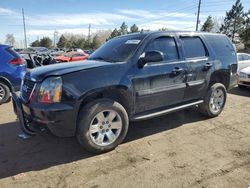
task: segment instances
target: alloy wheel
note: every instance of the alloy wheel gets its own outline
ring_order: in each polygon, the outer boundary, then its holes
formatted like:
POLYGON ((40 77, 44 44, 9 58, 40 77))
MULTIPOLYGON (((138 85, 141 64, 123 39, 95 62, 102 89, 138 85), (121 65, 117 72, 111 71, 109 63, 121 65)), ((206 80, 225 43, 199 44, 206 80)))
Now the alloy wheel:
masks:
POLYGON ((122 120, 119 114, 116 112, 112 110, 108 110, 100 112, 92 119, 89 130, 91 139, 96 145, 102 146, 106 146, 111 144, 116 141, 120 134, 122 129, 122 120))
POLYGON ((216 113, 220 112, 224 105, 225 101, 225 95, 222 89, 218 88, 216 89, 212 92, 210 100, 209 105, 211 111, 216 114, 216 113))

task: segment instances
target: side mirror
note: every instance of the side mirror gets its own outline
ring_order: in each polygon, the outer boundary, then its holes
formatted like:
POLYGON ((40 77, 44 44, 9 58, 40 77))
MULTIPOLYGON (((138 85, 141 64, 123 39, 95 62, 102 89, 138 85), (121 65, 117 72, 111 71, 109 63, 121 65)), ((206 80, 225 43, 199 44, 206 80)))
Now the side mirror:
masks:
POLYGON ((163 61, 164 57, 163 58, 163 53, 159 51, 148 51, 150 52, 145 52, 145 56, 140 58, 138 64, 138 65, 141 69, 145 64, 150 62, 151 63, 155 62, 159 62, 163 61))

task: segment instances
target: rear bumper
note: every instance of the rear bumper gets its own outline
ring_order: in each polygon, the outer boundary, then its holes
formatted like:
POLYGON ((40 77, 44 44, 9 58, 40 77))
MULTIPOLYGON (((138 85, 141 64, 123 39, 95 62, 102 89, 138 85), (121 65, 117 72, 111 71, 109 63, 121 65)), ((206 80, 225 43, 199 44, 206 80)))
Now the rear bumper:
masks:
POLYGON ((37 131, 38 129, 36 128, 40 128, 42 127, 49 130, 50 132, 56 136, 61 137, 71 137, 75 135, 76 127, 76 117, 77 113, 75 111, 73 106, 66 104, 61 104, 63 103, 47 105, 24 103, 14 92, 13 95, 13 104, 16 109, 15 111, 16 111, 18 116, 21 128, 28 128, 26 122, 29 122, 29 126, 31 127, 32 131, 37 131))

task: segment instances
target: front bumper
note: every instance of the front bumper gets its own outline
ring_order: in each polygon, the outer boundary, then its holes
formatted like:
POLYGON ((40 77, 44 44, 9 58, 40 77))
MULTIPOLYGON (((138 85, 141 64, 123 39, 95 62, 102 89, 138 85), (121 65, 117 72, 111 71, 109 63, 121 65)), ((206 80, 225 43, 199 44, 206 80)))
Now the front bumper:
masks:
POLYGON ((25 132, 31 131, 31 134, 42 128, 48 129, 53 135, 60 137, 71 137, 75 135, 76 127, 76 120, 77 112, 75 112, 74 106, 67 104, 60 103, 47 105, 43 104, 38 104, 24 103, 20 97, 16 93, 12 93, 14 109, 18 117, 21 129, 25 132))
POLYGON ((248 77, 239 77, 238 84, 239 85, 250 87, 250 78, 248 77))

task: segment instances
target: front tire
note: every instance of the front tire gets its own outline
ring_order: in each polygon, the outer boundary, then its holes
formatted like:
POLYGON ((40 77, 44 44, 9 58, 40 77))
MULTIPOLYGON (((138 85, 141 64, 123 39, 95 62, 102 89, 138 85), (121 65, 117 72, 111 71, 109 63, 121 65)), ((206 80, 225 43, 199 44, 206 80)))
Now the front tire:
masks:
POLYGON ((112 150, 118 146, 124 139, 127 133, 129 124, 128 116, 126 111, 122 105, 117 102, 113 101, 109 99, 99 99, 89 103, 82 108, 79 113, 78 117, 78 121, 77 125, 78 127, 76 135, 78 141, 84 149, 94 153, 101 153, 106 152, 112 150))
POLYGON ((0 83, 0 105, 9 101, 10 99, 10 90, 8 86, 1 82, 0 83))
POLYGON ((207 92, 205 97, 204 100, 204 104, 203 102, 200 106, 199 104, 199 108, 201 112, 202 113, 208 117, 213 118, 213 117, 217 117, 223 110, 226 102, 227 97, 227 93, 226 89, 224 85, 220 83, 216 83, 212 85, 207 92))

